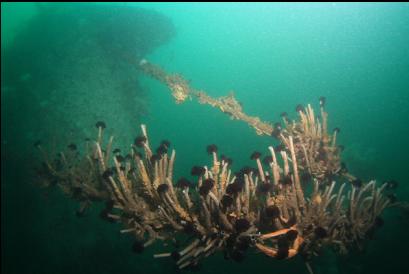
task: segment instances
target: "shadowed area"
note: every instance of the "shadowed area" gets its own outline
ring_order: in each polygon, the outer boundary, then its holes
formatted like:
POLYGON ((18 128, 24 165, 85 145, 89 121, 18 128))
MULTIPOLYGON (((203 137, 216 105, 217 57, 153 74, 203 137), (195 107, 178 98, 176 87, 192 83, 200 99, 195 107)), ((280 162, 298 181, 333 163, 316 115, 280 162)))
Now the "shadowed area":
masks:
MULTIPOLYGON (((115 251, 101 248, 117 230, 103 226, 100 230, 98 218, 84 222, 75 216, 76 205, 61 199, 59 191, 44 192, 32 184, 33 164, 35 160, 33 143, 39 139, 53 144, 54 148, 78 141, 95 134, 92 127, 98 119, 110 124, 114 132, 118 127, 125 128, 131 135, 141 116, 147 111, 148 97, 138 81, 136 69, 129 63, 129 59, 138 59, 153 52, 156 48, 168 42, 175 34, 175 29, 170 19, 155 11, 122 5, 68 4, 44 4, 35 6, 32 14, 23 25, 13 30, 13 38, 4 43, 2 30, 1 73, 1 130, 2 244, 2 272, 16 273, 89 273, 97 269, 102 273, 111 273, 114 269, 107 260, 96 267, 101 258, 115 258, 114 253, 129 252, 127 244, 115 251), (86 242, 83 238, 77 241, 79 234, 90 236, 86 242), (80 262, 84 257, 88 258, 85 264, 80 262), (70 262, 77 261, 75 265, 65 265, 70 262), (81 226, 72 227, 76 223, 81 226)), ((121 272, 117 265, 114 270, 121 272)))

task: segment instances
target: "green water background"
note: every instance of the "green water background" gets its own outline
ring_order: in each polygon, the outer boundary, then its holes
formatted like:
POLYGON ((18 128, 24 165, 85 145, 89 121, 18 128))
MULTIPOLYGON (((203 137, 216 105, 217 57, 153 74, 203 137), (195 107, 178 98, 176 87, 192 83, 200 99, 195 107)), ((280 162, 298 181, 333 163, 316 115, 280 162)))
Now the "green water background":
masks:
MULTIPOLYGON (((330 3, 320 4, 170 4, 134 4, 156 10, 170 17, 176 26, 177 36, 169 43, 156 50, 148 59, 171 71, 182 73, 195 88, 202 89, 214 96, 222 96, 233 90, 247 113, 269 121, 276 121, 283 110, 294 116, 294 105, 311 103, 316 107, 319 96, 327 96, 330 128, 341 127, 339 143, 345 145, 344 159, 351 171, 363 178, 383 180, 393 178, 400 182, 398 198, 409 201, 408 173, 409 137, 409 6, 405 3, 385 4, 373 3, 351 4, 330 3)), ((2 273, 151 273, 176 272, 171 261, 152 259, 152 253, 164 249, 158 244, 141 255, 130 254, 130 239, 118 233, 119 226, 105 224, 97 218, 98 210, 94 209, 88 218, 78 220, 73 214, 77 204, 68 200, 58 191, 53 191, 46 200, 36 187, 15 182, 24 178, 25 170, 10 174, 19 167, 9 166, 2 153, 2 273)), ((179 176, 187 174, 192 165, 209 163, 204 147, 211 143, 217 144, 220 151, 234 159, 233 167, 238 168, 251 163, 249 156, 254 149, 265 152, 272 139, 268 137, 259 137, 245 124, 230 120, 220 112, 192 101, 177 106, 166 88, 158 82, 141 75, 142 86, 148 91, 148 112, 138 122, 146 123, 153 142, 168 138, 177 150, 175 173, 179 176)), ((407 251, 409 237, 406 230, 409 223, 396 212, 386 212, 385 225, 376 235, 375 241, 370 242, 364 252, 336 259, 329 251, 313 262, 315 273, 407 273, 409 266, 407 251)), ((239 264, 224 260, 220 253, 203 261, 202 273, 247 272, 307 273, 300 259, 278 262, 256 254, 250 254, 245 262, 239 264)), ((5 7, 2 3, 2 47, 7 45, 22 22, 35 10, 31 4, 5 7)), ((135 135, 139 129, 135 123, 135 135)))

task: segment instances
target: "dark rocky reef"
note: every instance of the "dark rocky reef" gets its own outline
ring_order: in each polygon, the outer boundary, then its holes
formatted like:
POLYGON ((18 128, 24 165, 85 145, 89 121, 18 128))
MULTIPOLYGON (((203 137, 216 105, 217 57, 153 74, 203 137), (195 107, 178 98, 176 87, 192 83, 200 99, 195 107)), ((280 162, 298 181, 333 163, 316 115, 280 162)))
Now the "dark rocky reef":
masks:
POLYGON ((20 140, 28 144, 36 139, 65 138, 67 129, 77 132, 79 138, 89 135, 85 130, 97 120, 103 120, 117 128, 131 129, 146 110, 146 97, 138 82, 136 69, 134 63, 161 45, 169 41, 175 34, 175 29, 170 19, 157 12, 127 5, 97 4, 60 4, 38 4, 38 11, 16 35, 12 43, 6 48, 2 48, 2 101, 2 105, 7 104, 7 109, 2 111, 3 117, 7 117, 8 126, 7 130, 11 135, 20 136, 19 132, 27 132, 26 140, 20 140))

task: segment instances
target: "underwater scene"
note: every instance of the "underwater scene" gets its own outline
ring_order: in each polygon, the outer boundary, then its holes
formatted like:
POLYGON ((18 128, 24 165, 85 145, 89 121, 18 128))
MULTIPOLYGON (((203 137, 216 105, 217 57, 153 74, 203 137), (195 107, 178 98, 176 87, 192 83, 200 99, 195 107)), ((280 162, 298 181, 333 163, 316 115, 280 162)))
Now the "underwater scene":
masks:
POLYGON ((271 273, 340 274, 409 273, 409 4, 405 3, 330 3, 1 3, 1 271, 6 274, 91 273, 271 273))

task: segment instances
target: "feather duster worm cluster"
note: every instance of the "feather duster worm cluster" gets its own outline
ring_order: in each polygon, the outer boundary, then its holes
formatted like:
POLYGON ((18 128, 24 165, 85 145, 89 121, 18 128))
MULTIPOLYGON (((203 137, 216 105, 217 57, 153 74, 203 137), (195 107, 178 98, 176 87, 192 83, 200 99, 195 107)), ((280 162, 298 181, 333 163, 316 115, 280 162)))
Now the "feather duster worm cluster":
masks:
POLYGON ((141 125, 141 134, 123 155, 119 149, 113 149, 113 136, 104 142, 105 123, 97 122, 98 135, 95 141, 87 139, 82 152, 77 151, 77 145, 71 145, 55 159, 50 159, 40 143, 35 144, 44 155, 43 165, 38 169, 39 178, 47 185, 59 185, 69 196, 81 202, 80 215, 93 201, 104 201, 106 205, 100 216, 110 222, 120 222, 123 226, 121 233, 134 234, 135 240, 131 248, 136 252, 140 252, 156 241, 171 241, 186 234, 188 240, 185 246, 175 249, 164 247, 163 253, 155 254, 154 258, 170 258, 181 269, 197 266, 201 260, 219 251, 224 253, 224 257, 241 262, 250 250, 258 250, 270 257, 278 259, 289 259, 299 254, 307 261, 325 246, 330 246, 342 253, 362 244, 382 223, 381 213, 394 202, 386 192, 389 187, 388 182, 378 186, 375 181, 363 182, 348 173, 340 160, 341 149, 336 142, 339 129, 327 133, 327 114, 325 110, 325 98, 320 98, 320 120, 316 117, 311 105, 297 107, 298 118, 291 121, 286 113, 282 114, 283 123, 275 123, 270 134, 279 140, 280 145, 268 147, 263 153, 255 152, 249 156, 254 162, 254 167, 244 167, 237 171, 231 169, 232 160, 224 156, 219 156, 219 148, 213 144, 207 147, 211 164, 191 167, 191 181, 185 177, 176 178, 173 171, 177 153, 165 139, 156 148, 152 147, 145 125, 141 125))

